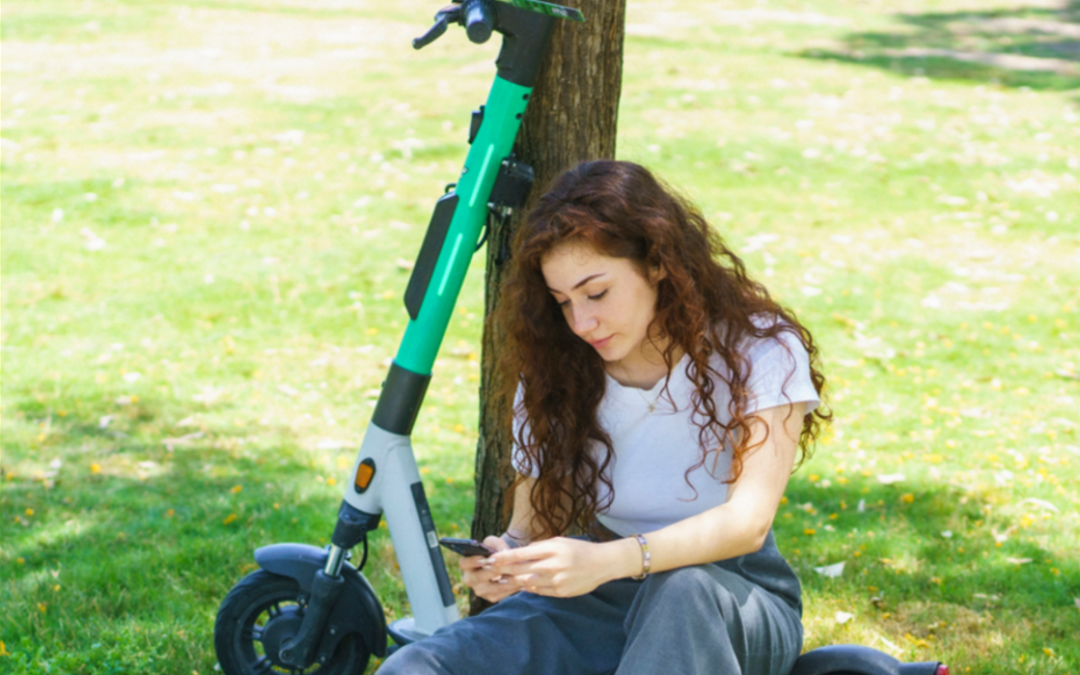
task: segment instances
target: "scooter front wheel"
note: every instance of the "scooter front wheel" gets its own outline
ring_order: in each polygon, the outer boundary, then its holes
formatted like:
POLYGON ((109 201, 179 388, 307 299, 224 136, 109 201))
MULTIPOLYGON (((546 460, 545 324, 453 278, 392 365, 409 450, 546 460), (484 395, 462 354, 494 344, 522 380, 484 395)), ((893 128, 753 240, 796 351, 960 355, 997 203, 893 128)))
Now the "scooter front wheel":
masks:
POLYGON ((344 636, 329 660, 315 663, 305 670, 281 662, 278 654, 284 641, 296 635, 303 620, 308 598, 296 580, 260 569, 244 578, 231 590, 222 603, 215 623, 214 640, 216 653, 222 670, 227 675, 266 675, 274 673, 286 673, 292 675, 355 675, 364 671, 371 656, 359 634, 352 633, 344 636))

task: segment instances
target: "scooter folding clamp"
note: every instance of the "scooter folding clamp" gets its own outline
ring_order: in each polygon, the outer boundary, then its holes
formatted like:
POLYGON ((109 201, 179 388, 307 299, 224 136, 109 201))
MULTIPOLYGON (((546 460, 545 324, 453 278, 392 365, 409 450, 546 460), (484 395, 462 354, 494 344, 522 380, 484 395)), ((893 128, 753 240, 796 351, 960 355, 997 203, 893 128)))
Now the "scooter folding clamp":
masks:
POLYGON ((516 159, 512 154, 502 161, 493 187, 488 205, 492 211, 499 211, 503 209, 519 209, 525 205, 535 179, 534 169, 529 165, 516 159))

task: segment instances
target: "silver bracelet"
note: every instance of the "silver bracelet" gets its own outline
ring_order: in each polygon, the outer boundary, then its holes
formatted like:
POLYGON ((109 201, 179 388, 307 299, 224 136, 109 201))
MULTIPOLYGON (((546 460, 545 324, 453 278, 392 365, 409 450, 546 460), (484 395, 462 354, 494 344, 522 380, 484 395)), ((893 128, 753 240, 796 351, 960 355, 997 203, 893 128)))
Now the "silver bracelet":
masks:
POLYGON ((630 577, 635 580, 643 580, 648 576, 651 570, 651 555, 649 549, 648 543, 643 535, 639 534, 635 534, 631 536, 636 539, 641 549, 643 560, 643 568, 641 574, 636 576, 630 577))
POLYGON ((518 548, 524 546, 526 543, 519 540, 515 538, 507 532, 504 532, 500 537, 511 549, 518 548))

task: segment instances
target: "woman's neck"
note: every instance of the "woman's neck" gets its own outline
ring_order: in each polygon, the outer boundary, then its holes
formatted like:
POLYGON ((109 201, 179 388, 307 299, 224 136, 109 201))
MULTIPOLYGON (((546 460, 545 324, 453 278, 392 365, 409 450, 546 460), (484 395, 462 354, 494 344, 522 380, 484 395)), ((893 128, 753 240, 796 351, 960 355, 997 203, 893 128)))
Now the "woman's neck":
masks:
MULTIPOLYGON (((667 345, 656 345, 649 343, 647 349, 637 350, 618 361, 604 363, 606 372, 622 386, 650 390, 668 375, 669 370, 664 361, 663 350, 667 345)), ((672 362, 674 366, 682 358, 683 352, 682 348, 677 348, 672 355, 672 362)))

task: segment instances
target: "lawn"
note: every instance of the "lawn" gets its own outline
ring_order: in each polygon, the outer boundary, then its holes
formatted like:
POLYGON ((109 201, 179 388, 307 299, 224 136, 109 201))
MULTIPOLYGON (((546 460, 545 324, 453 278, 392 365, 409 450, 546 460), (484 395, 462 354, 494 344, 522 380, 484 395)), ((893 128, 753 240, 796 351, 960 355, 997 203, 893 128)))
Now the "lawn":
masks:
MULTIPOLYGON (((487 95, 497 43, 474 47, 455 31, 419 53, 409 46, 442 3, 324 0, 215 1, 11 0, 2 7, 2 457, 0 461, 0 673, 213 673, 212 628, 219 601, 253 565, 253 548, 280 540, 324 544, 381 382, 407 321, 401 298, 435 199, 461 170, 470 113, 487 95)), ((958 673, 1080 675, 1080 163, 1080 7, 1042 0, 726 0, 629 5, 617 155, 646 164, 694 199, 763 283, 806 322, 821 343, 834 419, 811 459, 794 474, 776 522, 778 542, 805 584, 806 649, 838 642, 867 644, 907 660, 943 659, 958 673)), ((440 534, 470 530, 483 302, 483 256, 476 256, 413 438, 440 534)), ((410 613, 385 527, 375 535, 368 573, 391 619, 410 613)))

